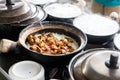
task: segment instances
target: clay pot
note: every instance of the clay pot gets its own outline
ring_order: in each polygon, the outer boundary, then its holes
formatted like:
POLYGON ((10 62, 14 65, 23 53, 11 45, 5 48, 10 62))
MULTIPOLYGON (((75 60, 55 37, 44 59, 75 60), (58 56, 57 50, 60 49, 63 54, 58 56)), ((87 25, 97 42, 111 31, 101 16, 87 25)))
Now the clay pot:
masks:
POLYGON ((61 22, 49 21, 48 22, 36 23, 29 26, 21 31, 19 35, 18 41, 16 42, 11 41, 7 40, 1 40, 0 45, 1 43, 1 46, 0 51, 6 53, 11 50, 15 50, 13 49, 16 48, 18 49, 15 49, 17 52, 24 53, 31 56, 33 58, 39 62, 46 65, 53 66, 58 66, 65 65, 69 64, 70 59, 75 55, 83 50, 87 43, 87 38, 85 34, 81 31, 73 26, 72 25, 61 22), (78 48, 72 52, 71 52, 67 54, 58 54, 54 55, 50 54, 44 54, 31 50, 27 44, 26 45, 27 38, 30 34, 34 35, 40 33, 38 34, 44 33, 46 32, 55 32, 53 33, 63 34, 70 37, 76 41, 78 45, 78 48))

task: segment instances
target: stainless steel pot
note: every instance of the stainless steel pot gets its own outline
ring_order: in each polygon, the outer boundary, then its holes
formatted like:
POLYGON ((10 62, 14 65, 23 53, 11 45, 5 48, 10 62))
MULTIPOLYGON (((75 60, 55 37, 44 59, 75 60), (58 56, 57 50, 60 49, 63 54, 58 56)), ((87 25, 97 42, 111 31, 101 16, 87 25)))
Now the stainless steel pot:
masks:
POLYGON ((0 3, 0 16, 1 14, 0 19, 0 38, 3 38, 14 39, 18 36, 20 31, 27 26, 35 22, 39 21, 43 21, 47 16, 43 9, 39 6, 36 6, 30 3, 28 3, 23 0, 8 0, 4 1, 6 0, 1 0, 0 3))
POLYGON ((120 75, 119 77, 120 71, 120 67, 119 69, 120 65, 120 61, 119 56, 120 58, 120 52, 118 51, 102 48, 98 48, 94 49, 91 49, 84 52, 80 53, 74 57, 71 61, 69 65, 69 72, 72 80, 120 80, 120 75))

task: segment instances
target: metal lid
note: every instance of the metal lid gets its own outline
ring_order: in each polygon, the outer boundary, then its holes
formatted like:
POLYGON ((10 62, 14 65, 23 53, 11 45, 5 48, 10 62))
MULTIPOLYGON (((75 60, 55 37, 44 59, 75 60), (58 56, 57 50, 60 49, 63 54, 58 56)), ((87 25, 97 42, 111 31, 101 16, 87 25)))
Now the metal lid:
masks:
POLYGON ((22 0, 1 0, 0 3, 0 16, 1 14, 0 19, 0 23, 3 24, 14 23, 18 23, 27 19, 36 12, 36 7, 34 5, 30 4, 29 4, 26 2, 22 0))
POLYGON ((119 62, 120 64, 120 59, 118 59, 120 56, 120 52, 112 50, 100 48, 101 49, 97 48, 99 49, 93 49, 86 51, 81 54, 78 55, 73 58, 69 66, 69 71, 71 75, 71 78, 74 80, 81 80, 79 79, 84 80, 120 80, 120 75, 119 77, 120 72, 120 68, 118 67, 120 67, 119 62))

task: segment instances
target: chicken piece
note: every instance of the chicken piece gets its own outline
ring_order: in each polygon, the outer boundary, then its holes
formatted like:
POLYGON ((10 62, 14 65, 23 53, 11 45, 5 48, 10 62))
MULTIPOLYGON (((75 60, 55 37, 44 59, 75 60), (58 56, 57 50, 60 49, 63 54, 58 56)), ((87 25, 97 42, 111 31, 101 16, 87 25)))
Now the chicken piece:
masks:
POLYGON ((28 39, 29 44, 33 45, 35 42, 32 35, 29 35, 27 39, 28 39))
POLYGON ((40 43, 40 39, 36 36, 34 38, 34 42, 35 44, 39 44, 40 43))

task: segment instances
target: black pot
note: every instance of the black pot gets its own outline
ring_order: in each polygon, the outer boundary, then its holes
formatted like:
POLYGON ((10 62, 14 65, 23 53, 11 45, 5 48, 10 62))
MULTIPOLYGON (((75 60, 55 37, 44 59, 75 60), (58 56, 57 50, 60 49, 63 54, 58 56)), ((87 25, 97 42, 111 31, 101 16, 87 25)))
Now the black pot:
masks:
POLYGON ((103 36, 99 36, 87 34, 88 39, 88 43, 95 44, 102 44, 112 41, 115 34, 114 32, 114 34, 103 36))
POLYGON ((49 21, 59 21, 68 23, 72 24, 72 22, 74 18, 59 18, 48 14, 47 19, 49 21))
POLYGON ((54 66, 58 66, 67 65, 72 57, 76 54, 82 51, 86 45, 87 43, 87 38, 85 34, 81 31, 75 27, 66 23, 51 21, 47 21, 40 23, 36 23, 29 26, 21 31, 18 39, 18 43, 21 45, 19 48, 21 52, 22 53, 30 55, 31 57, 39 62, 44 65, 54 66), (74 51, 68 54, 59 54, 55 55, 43 54, 30 50, 28 46, 27 47, 26 42, 28 35, 32 34, 34 35, 38 33, 42 33, 45 32, 53 32, 61 34, 63 34, 72 38, 77 42, 79 47, 74 51), (42 24, 43 26, 40 25, 42 24))
POLYGON ((73 21, 73 25, 77 27, 83 31, 85 34, 86 32, 86 34, 88 38, 88 43, 93 44, 103 44, 107 42, 112 41, 114 36, 119 30, 120 28, 119 29, 119 24, 116 22, 110 19, 97 14, 87 14, 80 16, 74 19, 73 21))
POLYGON ((120 33, 119 33, 115 35, 113 41, 113 48, 120 51, 120 41, 119 43, 120 37, 120 33))

